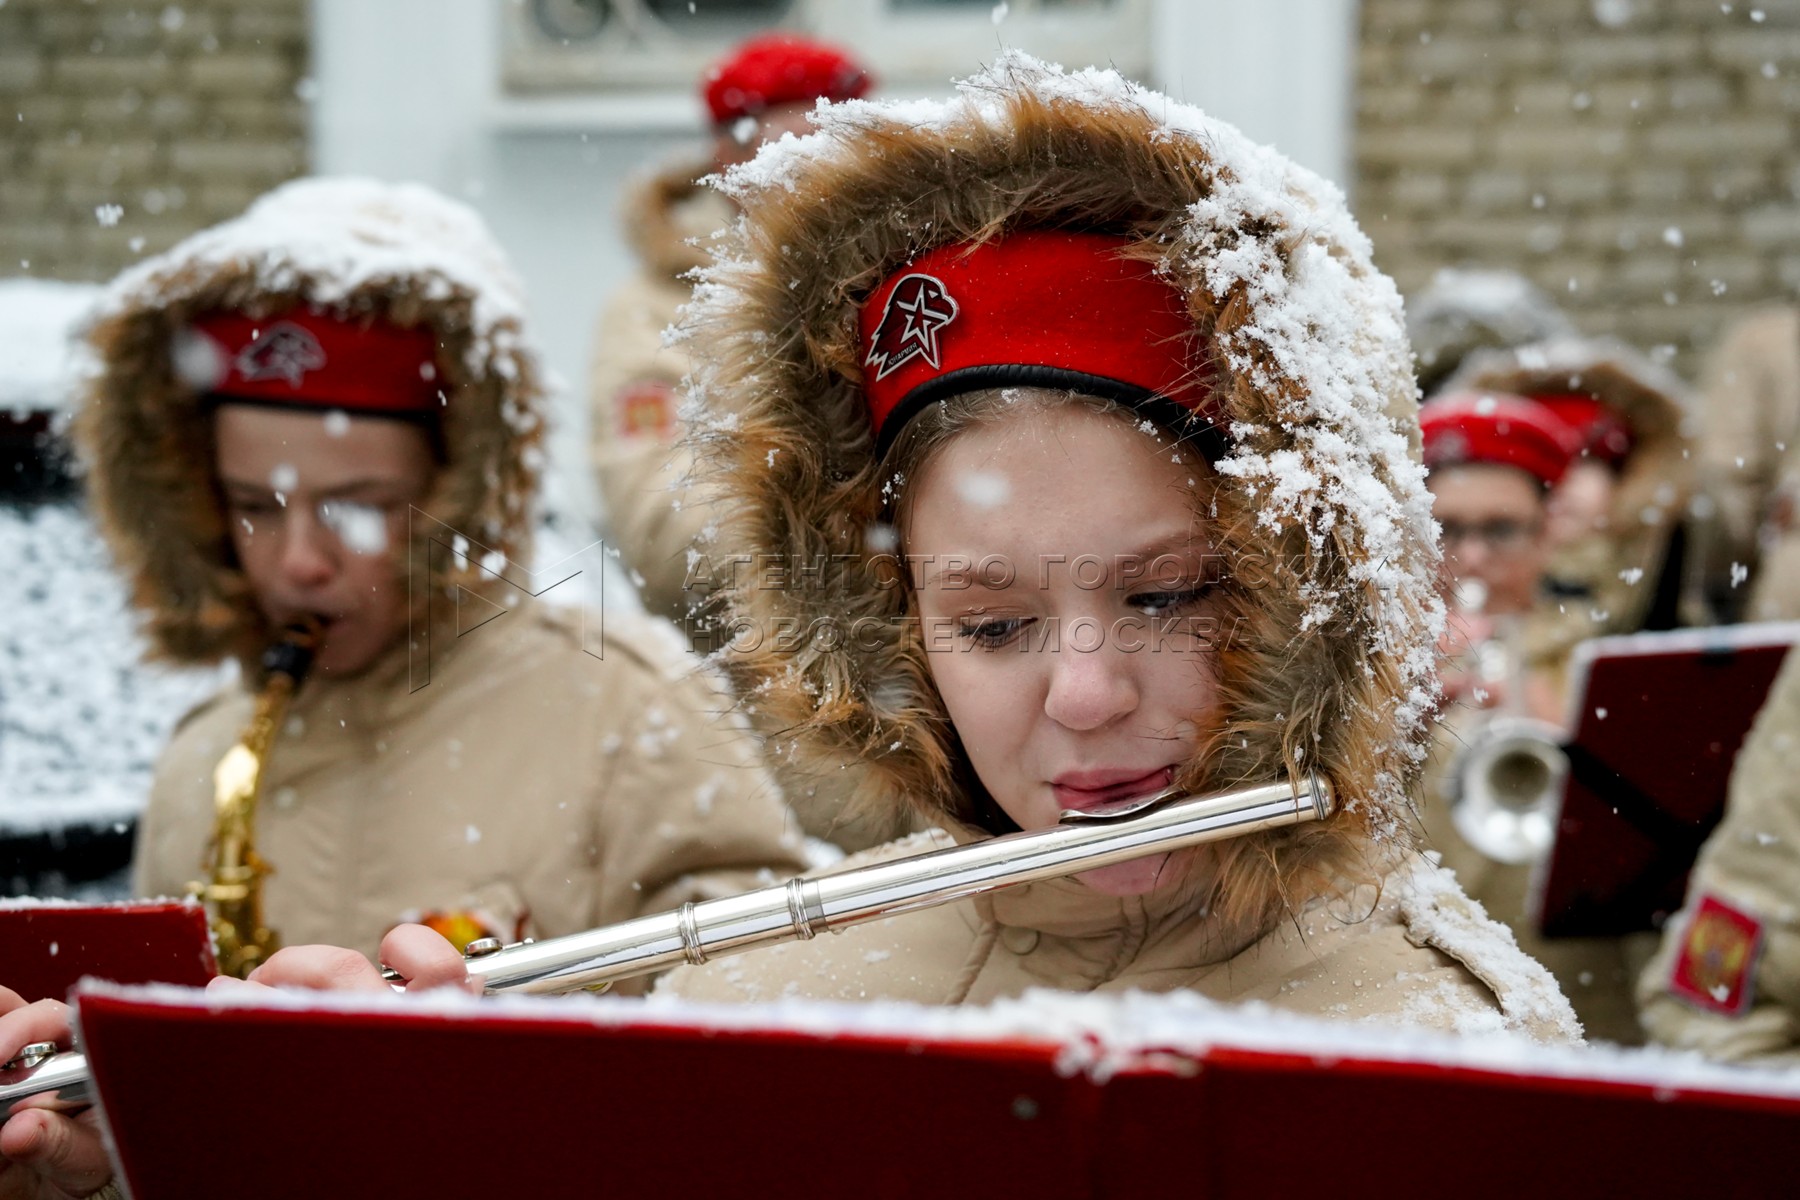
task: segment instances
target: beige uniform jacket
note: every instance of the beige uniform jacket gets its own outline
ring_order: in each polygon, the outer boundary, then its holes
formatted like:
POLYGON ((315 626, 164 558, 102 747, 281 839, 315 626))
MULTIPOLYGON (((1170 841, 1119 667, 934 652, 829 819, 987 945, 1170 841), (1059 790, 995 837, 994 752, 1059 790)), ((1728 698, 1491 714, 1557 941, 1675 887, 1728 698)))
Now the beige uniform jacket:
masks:
POLYGON ((591 451, 613 538, 632 571, 647 609, 686 630, 690 605, 702 596, 689 596, 684 586, 693 571, 688 552, 715 516, 703 499, 685 484, 691 465, 688 454, 677 449, 679 386, 690 365, 686 353, 663 342, 664 332, 690 297, 691 285, 680 276, 704 262, 703 240, 727 222, 731 213, 724 199, 694 183, 707 169, 698 163, 679 163, 636 183, 626 202, 626 234, 641 258, 638 275, 608 299, 594 332, 589 384, 591 451))
MULTIPOLYGON (((1220 1001, 1260 1001, 1281 1009, 1320 1017, 1378 1021, 1466 1031, 1515 1029, 1549 1042, 1579 1041, 1579 1026, 1553 981, 1441 873, 1423 865, 1388 876, 1377 899, 1372 893, 1314 906, 1265 932, 1231 931, 1169 896, 1109 898, 1068 879, 1041 883, 849 928, 837 934, 667 974, 657 990, 705 1002, 763 1002, 793 996, 845 1001, 896 1000, 935 1005, 980 1004, 1039 988, 1084 992, 1191 990, 1220 1001)), ((937 830, 853 857, 845 867, 921 853, 976 836, 937 830)))
POLYGON ((1668 920, 1660 947, 1637 983, 1642 1020, 1653 1041, 1727 1060, 1800 1065, 1800 655, 1789 656, 1733 767, 1725 816, 1698 856, 1683 909, 1668 920))
POLYGON ((1750 588, 1742 615, 1749 620, 1800 619, 1800 399, 1800 308, 1785 307, 1756 314, 1732 328, 1707 360, 1702 379, 1704 402, 1697 464, 1702 487, 1715 508, 1702 536, 1711 591, 1729 596, 1742 587, 1750 588), (1738 585, 1730 575, 1736 563, 1738 573, 1755 564, 1748 581, 1738 585))
MULTIPOLYGON (((562 935, 787 877, 801 868, 799 838, 749 734, 723 715, 729 704, 662 623, 608 614, 601 659, 587 652, 578 614, 533 604, 512 610, 411 662, 404 645, 354 680, 310 679, 299 692, 271 755, 257 817, 257 851, 276 868, 265 884, 267 916, 286 944, 332 943, 372 953, 393 924, 431 914, 472 914, 502 937, 562 935)), ((176 895, 198 874, 212 830, 211 771, 251 717, 252 697, 235 685, 191 712, 164 753, 141 827, 134 882, 139 895, 176 895)))

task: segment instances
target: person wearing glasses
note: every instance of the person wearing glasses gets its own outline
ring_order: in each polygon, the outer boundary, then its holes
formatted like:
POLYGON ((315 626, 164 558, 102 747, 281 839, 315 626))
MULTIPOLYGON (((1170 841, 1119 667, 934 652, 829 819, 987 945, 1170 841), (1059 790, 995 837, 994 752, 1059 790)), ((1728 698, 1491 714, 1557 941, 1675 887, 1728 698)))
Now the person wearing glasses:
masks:
POLYGON ((1419 410, 1425 462, 1443 549, 1444 580, 1450 610, 1441 671, 1444 705, 1425 775, 1420 814, 1427 840, 1469 895, 1510 928, 1522 949, 1551 970, 1574 1006, 1590 1039, 1627 1043, 1641 1042, 1631 990, 1635 974, 1619 939, 1543 939, 1529 920, 1527 900, 1532 863, 1498 861, 1465 837, 1456 820, 1458 803, 1483 772, 1478 748, 1508 719, 1564 720, 1559 682, 1561 659, 1532 634, 1551 598, 1545 589, 1556 541, 1552 517, 1588 442, 1582 430, 1536 399, 1508 393, 1464 391, 1432 399, 1419 410))

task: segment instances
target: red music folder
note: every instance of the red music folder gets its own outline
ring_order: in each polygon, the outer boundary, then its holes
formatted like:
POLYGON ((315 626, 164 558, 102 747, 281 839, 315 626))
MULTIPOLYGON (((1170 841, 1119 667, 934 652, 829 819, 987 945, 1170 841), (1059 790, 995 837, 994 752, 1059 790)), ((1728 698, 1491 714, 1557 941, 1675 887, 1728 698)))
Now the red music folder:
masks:
POLYGON ((168 983, 200 987, 217 973, 206 914, 199 905, 173 901, 148 901, 93 905, 41 900, 0 900, 0 983, 27 999, 64 998, 78 980, 88 975, 124 983, 168 983))
POLYGON ((1732 763, 1790 647, 1800 636, 1800 623, 1772 623, 1597 639, 1578 646, 1572 667, 1573 735, 1567 749, 1571 767, 1562 799, 1555 846, 1536 883, 1537 926, 1547 936, 1616 936, 1655 928, 1682 903, 1687 877, 1700 847, 1722 815, 1732 763))
POLYGON ((1218 1008, 1190 996, 1071 997, 1042 994, 980 1010, 802 1004, 723 1009, 623 1001, 477 1001, 469 997, 201 997, 188 991, 83 986, 79 1019, 115 1150, 137 1200, 213 1197, 679 1195, 762 1197, 1211 1197, 1329 1196, 1766 1195, 1791 1182, 1792 1147, 1800 1136, 1800 1079, 1713 1067, 1670 1054, 1541 1048, 1512 1038, 1459 1038, 1218 1008))

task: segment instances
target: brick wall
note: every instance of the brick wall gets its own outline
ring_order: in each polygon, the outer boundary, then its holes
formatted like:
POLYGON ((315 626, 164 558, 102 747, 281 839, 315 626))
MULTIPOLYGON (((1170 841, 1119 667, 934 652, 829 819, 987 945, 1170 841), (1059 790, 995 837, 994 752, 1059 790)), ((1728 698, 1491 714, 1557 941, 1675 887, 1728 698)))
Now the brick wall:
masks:
POLYGON ((103 0, 0 0, 0 274, 99 280, 205 226, 235 214, 267 188, 304 171, 307 159, 304 92, 308 58, 307 0, 178 0, 169 4, 103 0))
POLYGON ((1354 202, 1381 264, 1410 293, 1439 266, 1467 263, 1518 268, 1551 292, 1589 333, 1615 333, 1647 348, 1663 347, 1688 374, 1721 325, 1760 301, 1800 294, 1800 0, 1517 0, 1362 0, 1356 106, 1354 202))

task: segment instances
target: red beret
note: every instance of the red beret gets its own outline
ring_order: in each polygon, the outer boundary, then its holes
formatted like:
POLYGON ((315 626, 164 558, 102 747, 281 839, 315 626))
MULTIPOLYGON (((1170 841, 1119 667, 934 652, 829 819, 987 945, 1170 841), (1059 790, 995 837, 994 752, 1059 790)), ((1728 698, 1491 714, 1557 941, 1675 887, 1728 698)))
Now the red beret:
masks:
POLYGON ((1580 447, 1574 432, 1546 408, 1523 397, 1497 393, 1460 393, 1432 399, 1421 407, 1419 414, 1427 470, 1463 464, 1495 464, 1520 468, 1549 487, 1559 483, 1580 447))
POLYGON ((307 408, 336 409, 375 415, 415 415, 435 412, 444 403, 436 365, 436 337, 429 327, 402 329, 382 321, 351 321, 303 307, 260 320, 235 312, 214 313, 195 320, 176 347, 176 369, 185 382, 213 396, 307 408))
POLYGON ((1634 439, 1629 428, 1614 410, 1592 396, 1584 393, 1532 393, 1527 398, 1546 407, 1574 431, 1578 440, 1578 453, 1583 453, 1617 470, 1628 458, 1634 446, 1634 439))
POLYGON ((908 419, 931 402, 996 385, 1065 387, 1136 403, 1161 399, 1206 416, 1208 395, 1193 324, 1183 294, 1144 261, 1123 256, 1130 240, 1112 235, 1027 229, 984 244, 944 244, 919 256, 885 280, 861 307, 860 326, 864 387, 878 444, 885 447, 908 419))
POLYGON ((843 51, 831 45, 787 34, 770 34, 754 38, 740 45, 729 57, 711 67, 704 78, 704 97, 715 124, 723 124, 743 116, 754 116, 777 104, 787 103, 811 104, 821 97, 834 101, 860 98, 869 91, 874 81, 866 69, 843 51))

